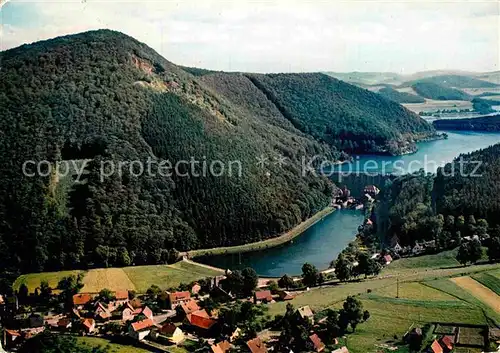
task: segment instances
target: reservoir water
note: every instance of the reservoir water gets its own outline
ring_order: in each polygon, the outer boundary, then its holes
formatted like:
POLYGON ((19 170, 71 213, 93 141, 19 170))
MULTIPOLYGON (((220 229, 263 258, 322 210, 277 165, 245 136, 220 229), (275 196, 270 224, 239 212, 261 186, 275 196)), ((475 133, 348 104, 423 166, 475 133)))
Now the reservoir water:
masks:
MULTIPOLYGON (((278 277, 284 274, 295 275, 300 274, 302 265, 307 262, 315 265, 320 269, 326 269, 332 259, 336 259, 338 255, 356 235, 357 229, 362 222, 364 217, 362 211, 348 210, 338 210, 323 219, 311 227, 292 242, 279 247, 256 252, 212 257, 196 260, 201 262, 222 268, 235 269, 247 267, 253 267, 260 276, 278 277)), ((410 155, 400 156, 365 155, 356 157, 353 163, 339 166, 336 170, 375 173, 379 172, 400 174, 417 171, 422 168, 429 172, 435 172, 437 168, 451 161, 460 154, 484 148, 500 142, 500 133, 470 132, 447 131, 448 139, 420 143, 418 152, 410 155)))
POLYGON ((260 276, 269 277, 279 277, 285 274, 298 275, 302 273, 302 265, 307 262, 315 265, 320 269, 326 269, 332 260, 336 259, 338 255, 353 239, 357 231, 358 226, 362 223, 364 216, 362 211, 342 209, 336 211, 320 220, 292 242, 279 247, 271 248, 263 251, 210 257, 196 260, 221 268, 238 269, 249 267, 254 268, 260 276))

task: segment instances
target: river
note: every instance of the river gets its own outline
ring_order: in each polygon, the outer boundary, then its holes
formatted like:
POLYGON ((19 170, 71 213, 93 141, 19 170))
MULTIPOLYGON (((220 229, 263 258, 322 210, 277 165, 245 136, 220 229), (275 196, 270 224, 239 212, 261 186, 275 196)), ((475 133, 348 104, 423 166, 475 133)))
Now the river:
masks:
MULTIPOLYGON (((327 268, 331 260, 336 259, 338 255, 354 237, 364 217, 362 211, 348 210, 338 210, 333 213, 311 227, 291 243, 276 248, 250 253, 227 255, 198 259, 197 261, 222 268, 236 269, 247 267, 253 267, 261 277, 279 277, 284 274, 295 275, 300 274, 302 265, 307 262, 315 265, 320 269, 327 268)), ((415 154, 400 156, 362 155, 356 157, 353 163, 340 166, 336 170, 358 172, 363 171, 371 173, 405 173, 417 171, 422 168, 429 172, 435 172, 437 168, 451 161, 461 153, 468 153, 500 142, 500 133, 472 132, 456 132, 447 131, 448 139, 419 143, 419 149, 415 154)))

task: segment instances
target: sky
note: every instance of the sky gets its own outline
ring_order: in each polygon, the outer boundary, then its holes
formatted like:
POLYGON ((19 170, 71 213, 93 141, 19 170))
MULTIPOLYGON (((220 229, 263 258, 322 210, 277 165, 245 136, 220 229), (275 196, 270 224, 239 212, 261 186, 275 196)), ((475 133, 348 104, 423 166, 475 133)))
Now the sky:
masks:
POLYGON ((444 69, 449 70, 484 71, 500 70, 500 1, 469 1, 463 0, 445 1, 390 1, 254 0, 113 1, 109 0, 52 1, 0 0, 0 51, 31 42, 94 29, 105 28, 121 31, 145 43, 176 64, 228 71, 269 72, 335 71, 339 72, 362 71, 394 72, 402 74, 410 74, 419 71, 444 69))

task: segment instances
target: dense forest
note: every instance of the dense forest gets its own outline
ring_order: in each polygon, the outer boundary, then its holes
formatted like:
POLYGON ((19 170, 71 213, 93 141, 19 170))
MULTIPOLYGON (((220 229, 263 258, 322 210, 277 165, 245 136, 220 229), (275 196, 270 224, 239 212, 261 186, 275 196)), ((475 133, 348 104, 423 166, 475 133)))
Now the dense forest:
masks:
MULTIPOLYGON (((240 244, 272 237, 292 227, 328 205, 334 185, 323 177, 302 176, 300 160, 318 154, 335 161, 341 154, 331 147, 316 141, 295 128, 284 117, 277 115, 270 119, 254 115, 214 91, 200 80, 164 59, 148 47, 121 33, 104 30, 85 33, 27 45, 0 53, 2 68, 0 75, 0 169, 0 269, 3 274, 47 270, 169 262, 175 260, 177 250, 240 244), (203 177, 159 174, 159 166, 152 164, 152 172, 137 176, 136 171, 126 168, 104 178, 101 169, 107 163, 161 161, 175 162, 193 158, 200 161, 241 161, 241 174, 203 177), (69 176, 61 176, 47 170, 64 162, 74 165, 69 176), (30 164, 26 172, 33 176, 23 175, 23 162, 30 161, 49 161, 37 172, 35 164, 30 164), (283 155, 287 156, 286 165, 275 165, 274 158, 283 155), (255 163, 264 157, 270 161, 262 168, 255 163), (77 180, 76 169, 85 167, 83 175, 77 180)), ((189 172, 189 165, 182 164, 180 170, 184 174, 189 172)))
POLYGON ((425 99, 419 96, 410 93, 404 92, 400 92, 389 86, 386 86, 378 91, 377 93, 397 103, 424 103, 425 99))
POLYGON ((433 124, 436 129, 445 130, 457 130, 480 131, 500 131, 500 114, 490 116, 462 119, 441 119, 433 121, 433 124))
POLYGON ((436 175, 420 172, 399 177, 393 180, 388 180, 380 196, 380 201, 377 206, 377 220, 379 234, 388 243, 395 235, 402 245, 414 245, 416 241, 423 241, 436 240, 438 245, 442 248, 446 248, 462 236, 472 236, 481 228, 484 233, 500 224, 498 216, 500 212, 500 143, 491 147, 468 154, 457 157, 454 161, 439 169, 436 175))
POLYGON ((266 75, 252 74, 246 75, 296 128, 341 150, 353 153, 370 152, 397 154, 410 150, 414 147, 415 140, 433 135, 435 131, 432 126, 416 115, 400 105, 388 100, 377 94, 357 87, 323 74, 311 73, 307 74, 270 74, 266 75))
POLYGON ((174 262, 179 252, 196 248, 235 245, 270 238, 291 228, 328 205, 335 186, 326 178, 302 173, 303 161, 317 155, 335 161, 347 158, 346 152, 386 148, 393 152, 417 138, 435 134, 432 126, 400 106, 372 93, 321 74, 277 75, 229 74, 176 66, 134 39, 115 31, 99 30, 22 46, 0 53, 2 68, 0 75, 0 180, 0 270, 5 275, 15 277, 19 272, 174 262), (199 164, 221 161, 227 170, 217 176, 199 164), (179 168, 166 174, 160 164, 166 161, 179 168), (234 174, 228 174, 227 165, 237 161, 234 174), (198 160, 197 169, 184 161, 198 160), (62 166, 63 176, 53 170, 62 166), (274 162, 283 157, 284 163, 274 162))
POLYGON ((429 99, 438 100, 471 100, 471 96, 464 92, 460 90, 453 88, 448 87, 432 82, 415 82, 411 87, 421 96, 429 99))

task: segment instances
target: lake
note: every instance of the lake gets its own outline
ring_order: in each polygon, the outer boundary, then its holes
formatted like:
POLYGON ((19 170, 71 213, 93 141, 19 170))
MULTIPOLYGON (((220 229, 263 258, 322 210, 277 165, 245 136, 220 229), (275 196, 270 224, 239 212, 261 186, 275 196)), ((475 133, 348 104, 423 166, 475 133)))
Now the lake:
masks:
MULTIPOLYGON (((261 277, 279 277, 284 274, 295 275, 301 274, 301 268, 304 263, 308 262, 321 269, 326 269, 332 259, 336 259, 338 255, 356 235, 358 226, 362 223, 364 216, 362 211, 348 210, 338 210, 317 223, 311 227, 291 243, 276 248, 250 253, 227 255, 206 258, 197 260, 220 268, 239 269, 246 267, 253 267, 261 277)), ((422 168, 429 172, 435 172, 437 168, 451 161, 461 153, 468 153, 500 142, 500 133, 462 132, 446 131, 449 139, 419 143, 419 150, 414 154, 402 156, 365 155, 356 157, 353 163, 337 166, 336 170, 356 172, 364 171, 371 173, 404 173, 417 171, 422 168)), ((355 179, 363 181, 360 185, 370 180, 351 176, 350 180, 355 179)))
POLYGON ((302 273, 302 265, 307 262, 315 265, 320 269, 326 269, 329 265, 356 235, 358 226, 363 222, 364 216, 363 211, 349 210, 344 209, 336 211, 319 221, 308 229, 300 236, 294 239, 292 243, 262 251, 247 253, 226 255, 195 259, 197 261, 221 268, 240 269, 247 267, 253 267, 261 277, 279 277, 285 274, 298 275, 302 273))
POLYGON ((418 143, 418 152, 402 156, 368 155, 363 155, 355 156, 353 162, 337 166, 332 170, 346 173, 353 172, 378 173, 389 174, 387 173, 401 174, 415 172, 422 168, 428 172, 435 172, 440 167, 451 161, 460 154, 467 153, 493 145, 500 142, 500 133, 457 131, 445 131, 448 135, 448 139, 438 140, 427 142, 418 143))

